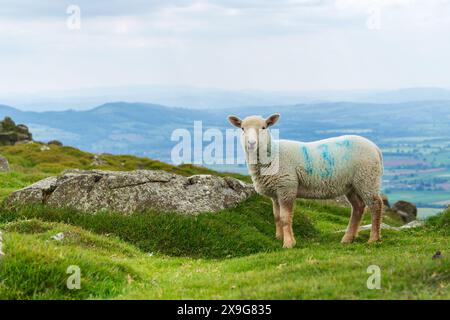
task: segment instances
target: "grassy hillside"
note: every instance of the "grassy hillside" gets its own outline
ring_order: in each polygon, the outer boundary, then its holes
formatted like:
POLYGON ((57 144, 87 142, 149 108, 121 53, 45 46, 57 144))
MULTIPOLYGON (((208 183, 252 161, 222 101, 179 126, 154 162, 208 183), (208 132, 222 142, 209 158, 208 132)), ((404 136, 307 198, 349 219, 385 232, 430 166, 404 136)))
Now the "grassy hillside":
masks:
MULTIPOLYGON (((269 200, 255 196, 237 207, 214 214, 206 214, 194 217, 154 212, 125 216, 115 213, 88 214, 70 210, 53 209, 40 206, 0 210, 0 228, 3 232, 3 250, 5 254, 0 263, 0 298, 15 299, 89 299, 106 298, 110 299, 227 298, 309 299, 344 298, 414 299, 421 298, 450 299, 450 211, 430 219, 423 228, 400 231, 383 230, 383 243, 367 245, 368 231, 363 231, 354 245, 340 245, 339 240, 348 221, 349 209, 337 206, 310 201, 298 201, 294 222, 298 245, 292 250, 281 250, 281 242, 274 238, 274 225, 269 200), (81 290, 70 290, 66 288, 67 268, 73 264, 81 268, 81 290), (381 270, 381 290, 368 290, 366 284, 369 265, 378 265, 381 270), (52 236, 62 232, 66 235, 61 241, 53 240, 52 236), (438 249, 443 253, 440 259, 431 259, 438 249)), ((13 190, 68 168, 92 169, 93 155, 68 147, 51 146, 51 150, 41 151, 41 144, 0 147, 0 153, 9 159, 14 172, 0 174, 0 189, 3 197, 13 190)), ((101 169, 128 170, 139 168, 158 168, 187 175, 209 171, 191 166, 175 167, 159 162, 131 156, 103 156, 107 162, 101 169)), ((367 214, 364 223, 370 223, 367 214)))

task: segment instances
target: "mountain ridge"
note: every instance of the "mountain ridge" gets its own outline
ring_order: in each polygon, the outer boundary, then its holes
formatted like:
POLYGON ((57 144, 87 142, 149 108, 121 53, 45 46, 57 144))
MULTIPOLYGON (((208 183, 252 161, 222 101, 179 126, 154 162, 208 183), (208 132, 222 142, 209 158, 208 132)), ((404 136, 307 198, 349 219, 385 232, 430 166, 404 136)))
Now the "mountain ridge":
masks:
POLYGON ((0 95, 0 101, 10 105, 21 106, 21 110, 65 110, 69 109, 86 110, 102 104, 107 100, 112 101, 139 101, 175 107, 181 107, 193 109, 212 109, 232 107, 246 107, 266 105, 293 105, 299 103, 316 103, 341 101, 348 102, 358 102, 399 103, 404 102, 450 100, 450 89, 441 87, 410 87, 393 89, 328 90, 288 91, 253 90, 243 90, 223 89, 207 87, 176 86, 140 85, 133 86, 82 88, 78 89, 31 94, 0 95))
POLYGON ((230 127, 226 119, 228 114, 234 113, 242 117, 253 114, 262 114, 266 116, 273 112, 281 112, 280 124, 276 127, 281 130, 282 138, 301 140, 305 141, 324 138, 334 135, 340 131, 363 131, 367 137, 382 143, 382 137, 406 137, 415 135, 418 131, 428 136, 446 134, 446 121, 450 120, 450 101, 441 101, 388 104, 361 103, 355 102, 314 103, 285 106, 272 106, 240 108, 227 108, 211 110, 198 110, 137 102, 131 103, 118 101, 103 104, 90 110, 79 111, 75 110, 38 112, 32 111, 23 111, 4 105, 0 105, 0 117, 10 116, 16 121, 28 125, 34 134, 36 140, 46 141, 56 139, 87 151, 115 153, 130 153, 138 155, 150 155, 166 161, 174 144, 170 138, 171 132, 176 129, 192 130, 194 122, 202 120, 204 127, 215 127, 223 130, 230 127))

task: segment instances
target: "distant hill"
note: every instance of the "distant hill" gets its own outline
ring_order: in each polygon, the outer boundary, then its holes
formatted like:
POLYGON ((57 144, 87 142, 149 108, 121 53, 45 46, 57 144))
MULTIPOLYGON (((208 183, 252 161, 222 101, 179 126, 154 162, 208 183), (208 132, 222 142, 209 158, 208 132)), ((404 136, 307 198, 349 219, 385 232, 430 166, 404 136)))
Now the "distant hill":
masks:
POLYGON ((428 88, 410 88, 388 91, 381 92, 369 94, 358 99, 355 100, 360 101, 367 101, 375 103, 402 103, 406 102, 429 101, 450 101, 450 90, 441 88, 436 88, 430 87, 428 88))
POLYGON ((228 114, 233 113, 243 116, 254 114, 262 114, 266 116, 273 112, 281 112, 281 119, 278 127, 282 138, 297 139, 306 141, 344 134, 361 134, 383 145, 385 139, 423 135, 428 136, 449 136, 448 125, 450 118, 450 101, 416 102, 395 104, 349 103, 321 103, 280 106, 233 108, 204 111, 180 108, 172 108, 154 104, 118 102, 105 104, 88 111, 29 112, 21 111, 8 106, 0 106, 0 117, 10 116, 17 122, 27 124, 34 136, 35 140, 46 141, 55 139, 87 151, 143 155, 167 161, 170 155, 170 150, 176 144, 170 140, 173 130, 180 128, 192 130, 194 121, 202 120, 204 128, 215 127, 221 129, 230 128, 226 118, 228 114))
POLYGON ((205 119, 205 112, 178 108, 169 108, 158 105, 149 104, 116 102, 103 105, 88 111, 73 111, 75 110, 44 112, 27 112, 4 106, 0 107, 0 117, 10 115, 14 120, 28 125, 36 140, 45 141, 57 139, 68 145, 73 145, 87 151, 145 155, 155 158, 164 158, 164 152, 171 147, 170 132, 176 128, 192 125, 191 119, 205 119))
POLYGON ((274 105, 292 105, 299 104, 343 102, 396 103, 402 103, 422 101, 435 101, 450 100, 450 90, 445 88, 429 87, 406 88, 395 90, 335 90, 293 91, 243 90, 230 90, 205 87, 177 86, 138 85, 132 86, 108 87, 98 87, 60 91, 25 94, 8 95, 0 92, 0 101, 4 104, 16 106, 22 110, 43 111, 53 110, 58 111, 70 109, 79 110, 89 110, 107 101, 123 101, 152 103, 162 105, 207 110, 214 109, 274 105))

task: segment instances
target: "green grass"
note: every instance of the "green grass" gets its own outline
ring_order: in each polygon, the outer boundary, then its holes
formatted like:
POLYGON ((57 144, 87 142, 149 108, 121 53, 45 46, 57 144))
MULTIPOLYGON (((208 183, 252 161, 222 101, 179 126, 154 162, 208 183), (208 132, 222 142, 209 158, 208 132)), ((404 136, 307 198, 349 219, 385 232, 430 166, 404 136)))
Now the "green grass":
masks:
POLYGON ((345 227, 348 209, 336 207, 328 213, 328 207, 315 203, 298 202, 294 227, 299 245, 293 250, 282 250, 280 242, 274 239, 274 230, 265 200, 255 197, 240 205, 241 216, 236 209, 200 218, 153 213, 134 215, 127 221, 114 214, 94 215, 73 212, 66 210, 24 209, 12 212, 4 210, 1 216, 1 227, 4 231, 4 257, 0 266, 0 297, 11 299, 76 299, 80 298, 151 299, 226 299, 354 299, 450 299, 450 254, 448 247, 450 212, 429 220, 427 227, 400 232, 383 230, 383 243, 367 245, 368 232, 364 231, 354 245, 341 245, 339 241, 342 234, 335 231, 345 227), (81 268, 81 290, 66 289, 66 268, 75 264, 81 268), (369 264, 381 267, 382 285, 380 290, 369 290, 366 286, 368 275, 366 271, 369 264), (62 231, 67 236, 61 241, 51 240, 52 236, 62 231), (432 255, 441 249, 443 258, 433 260, 432 255), (174 232, 173 228, 187 228, 186 232, 174 232))
MULTIPOLYGON (((78 226, 98 234, 114 234, 127 243, 131 243, 144 252, 152 252, 175 256, 186 256, 200 258, 224 258, 248 255, 253 253, 274 251, 280 248, 280 243, 273 238, 273 221, 270 201, 256 196, 235 208, 218 213, 208 213, 197 216, 188 216, 177 214, 150 212, 125 216, 118 213, 109 213, 87 214, 68 209, 64 210, 41 207, 31 207, 14 210, 4 209, 0 217, 0 223, 25 219, 38 219, 42 221, 55 221, 78 226)), ((309 218, 302 213, 294 223, 299 237, 312 240, 317 233, 309 218)))
MULTIPOLYGON (((40 206, 16 208, 0 207, 0 228, 3 232, 3 250, 5 254, 0 263, 0 298, 7 299, 347 299, 450 299, 450 210, 427 220, 425 227, 401 231, 383 230, 383 242, 368 245, 369 231, 363 231, 353 245, 340 245, 341 232, 348 223, 349 209, 330 203, 311 201, 297 201, 293 228, 297 238, 297 246, 291 250, 281 249, 281 242, 274 238, 275 229, 269 200, 256 195, 235 208, 197 216, 150 212, 125 216, 118 213, 88 214, 69 209, 56 209, 40 206), (74 265, 81 268, 81 290, 67 290, 67 268, 74 265), (369 276, 367 269, 372 264, 381 268, 381 290, 369 290, 365 284, 369 276), (62 231, 66 236, 60 241, 53 240, 52 236, 62 231), (441 259, 431 259, 438 249, 443 253, 441 259)), ((93 156, 72 148, 52 146, 50 153, 41 154, 38 144, 0 148, 0 154, 7 156, 15 171, 0 176, 3 195, 19 187, 69 168, 89 169, 93 156), (29 157, 28 153, 35 153, 37 158, 29 157), (54 160, 55 167, 47 165, 54 160)), ((175 167, 145 159, 123 156, 109 156, 108 165, 103 169, 118 170, 131 170, 144 161, 146 168, 160 168, 188 175, 205 170, 189 166, 175 167)), ((367 213, 362 223, 371 223, 367 213)), ((387 216, 386 223, 395 224, 387 216)))

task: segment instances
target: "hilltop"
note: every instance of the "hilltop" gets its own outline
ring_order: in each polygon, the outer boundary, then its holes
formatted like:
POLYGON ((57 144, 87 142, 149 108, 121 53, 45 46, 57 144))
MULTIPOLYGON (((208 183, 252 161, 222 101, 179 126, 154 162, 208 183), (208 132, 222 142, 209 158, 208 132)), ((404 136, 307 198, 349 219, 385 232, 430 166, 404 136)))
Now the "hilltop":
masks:
POLYGON ((14 121, 9 117, 5 117, 4 120, 0 121, 0 145, 14 145, 20 143, 32 141, 32 135, 29 131, 28 126, 21 124, 16 125, 14 121))
MULTIPOLYGON (((84 213, 66 209, 54 209, 42 206, 15 208, 2 207, 0 211, 0 228, 3 232, 3 255, 0 265, 0 298, 15 299, 100 299, 169 299, 209 299, 264 299, 362 298, 367 299, 446 299, 450 298, 450 253, 447 248, 450 235, 450 212, 446 212, 427 221, 424 227, 400 231, 383 230, 383 243, 367 245, 368 231, 363 231, 354 245, 341 245, 339 241, 348 221, 349 210, 334 203, 325 204, 314 201, 298 200, 294 222, 294 230, 298 238, 298 245, 295 249, 286 251, 274 237, 274 227, 270 201, 259 196, 254 196, 237 207, 213 214, 203 214, 196 217, 154 212, 126 216, 111 212, 96 214, 84 213), (81 290, 67 290, 67 268, 73 264, 81 269, 81 290), (381 290, 369 290, 366 285, 369 265, 376 265, 381 268, 381 290), (51 238, 61 232, 65 236, 58 241, 51 238), (437 250, 441 250, 441 258, 432 259, 437 250)), ((157 161, 132 156, 106 155, 95 155, 70 147, 33 143, 0 147, 0 154, 8 158, 12 171, 0 174, 1 183, 0 194, 3 199, 12 191, 69 168, 121 170, 133 170, 137 168, 160 169, 184 175, 200 173, 227 175, 191 165, 173 166, 157 161)), ((363 223, 370 223, 367 214, 363 223)), ((246 180, 247 176, 234 176, 246 180)))

